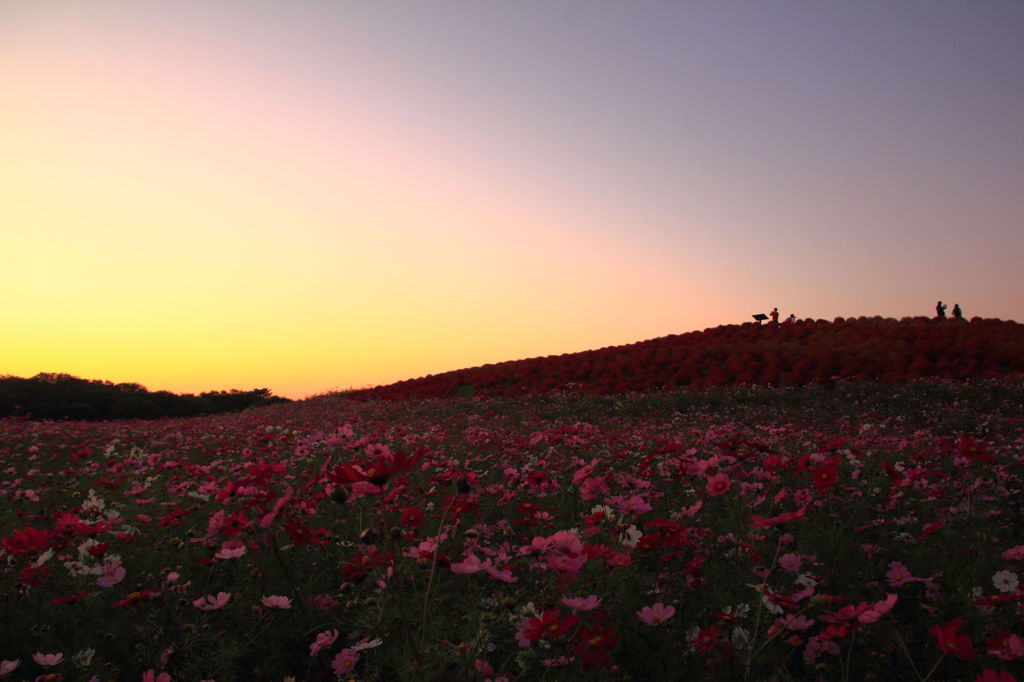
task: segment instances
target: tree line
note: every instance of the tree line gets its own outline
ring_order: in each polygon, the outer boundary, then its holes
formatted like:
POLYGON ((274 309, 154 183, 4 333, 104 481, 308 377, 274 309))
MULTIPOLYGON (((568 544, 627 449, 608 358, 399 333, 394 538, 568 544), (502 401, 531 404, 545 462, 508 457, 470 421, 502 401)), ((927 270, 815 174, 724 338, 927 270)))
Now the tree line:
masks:
POLYGON ((247 390, 210 391, 199 394, 176 394, 165 391, 150 391, 140 384, 81 379, 67 374, 42 373, 29 378, 10 376, 0 376, 0 417, 22 416, 34 419, 65 419, 98 420, 128 418, 186 417, 238 411, 252 407, 290 401, 274 395, 266 388, 247 390))

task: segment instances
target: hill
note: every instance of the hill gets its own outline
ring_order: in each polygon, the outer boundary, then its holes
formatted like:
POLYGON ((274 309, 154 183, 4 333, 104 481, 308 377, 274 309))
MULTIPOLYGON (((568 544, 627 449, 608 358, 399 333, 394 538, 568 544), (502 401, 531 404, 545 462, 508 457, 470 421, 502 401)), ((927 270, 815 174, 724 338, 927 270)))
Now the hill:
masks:
POLYGON ((438 398, 465 395, 511 395, 559 390, 604 394, 688 387, 698 389, 742 384, 759 385, 829 384, 837 380, 876 380, 894 384, 925 377, 960 379, 1003 376, 1024 372, 1024 324, 996 319, 951 319, 864 317, 832 320, 800 320, 775 326, 754 324, 728 325, 624 345, 560 355, 517 360, 458 370, 350 392, 347 396, 358 399, 438 398))

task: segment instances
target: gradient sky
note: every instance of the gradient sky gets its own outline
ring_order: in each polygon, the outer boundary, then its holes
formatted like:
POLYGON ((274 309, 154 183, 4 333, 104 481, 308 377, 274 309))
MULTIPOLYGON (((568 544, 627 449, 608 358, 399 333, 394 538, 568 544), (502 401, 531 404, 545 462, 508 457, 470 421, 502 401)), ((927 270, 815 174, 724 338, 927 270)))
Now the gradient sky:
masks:
POLYGON ((1024 320, 1024 3, 1011 0, 824 1, 516 0, 349 2, 190 1, 0 2, 0 374, 66 373, 178 392, 264 387, 290 397, 404 379, 491 362, 584 350, 743 321, 774 306, 801 317, 929 315, 937 299, 962 305, 966 315, 1024 320))

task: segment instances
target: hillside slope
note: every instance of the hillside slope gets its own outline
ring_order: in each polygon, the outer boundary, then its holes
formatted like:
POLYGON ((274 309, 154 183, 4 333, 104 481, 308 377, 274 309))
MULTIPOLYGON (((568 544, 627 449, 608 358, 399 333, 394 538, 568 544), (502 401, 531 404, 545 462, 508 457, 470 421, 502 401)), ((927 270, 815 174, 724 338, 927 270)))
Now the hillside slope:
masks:
POLYGON ((966 378, 1003 376, 1024 371, 1024 326, 1014 321, 975 318, 970 321, 951 319, 862 317, 832 320, 802 320, 776 326, 755 324, 729 325, 625 345, 560 355, 517 360, 452 371, 351 392, 350 397, 397 399, 469 395, 508 395, 560 389, 591 393, 615 393, 681 387, 701 388, 739 384, 779 385, 826 384, 838 379, 869 379, 897 383, 924 377, 966 378))

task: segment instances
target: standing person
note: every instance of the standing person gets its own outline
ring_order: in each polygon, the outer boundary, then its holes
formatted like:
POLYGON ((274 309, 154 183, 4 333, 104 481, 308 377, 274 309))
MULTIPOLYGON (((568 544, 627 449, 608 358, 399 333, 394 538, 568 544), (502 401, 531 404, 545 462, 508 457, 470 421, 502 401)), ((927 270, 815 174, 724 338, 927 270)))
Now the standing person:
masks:
POLYGON ((776 306, 771 312, 770 315, 773 326, 778 326, 779 318, 779 313, 776 306))
POLYGON ((940 319, 944 319, 946 317, 945 312, 947 306, 940 300, 936 305, 936 317, 940 319))
POLYGON ((957 319, 962 319, 962 310, 958 304, 954 304, 952 311, 952 316, 957 319))

